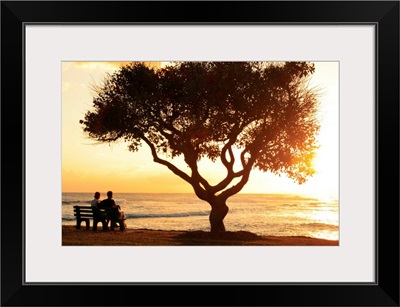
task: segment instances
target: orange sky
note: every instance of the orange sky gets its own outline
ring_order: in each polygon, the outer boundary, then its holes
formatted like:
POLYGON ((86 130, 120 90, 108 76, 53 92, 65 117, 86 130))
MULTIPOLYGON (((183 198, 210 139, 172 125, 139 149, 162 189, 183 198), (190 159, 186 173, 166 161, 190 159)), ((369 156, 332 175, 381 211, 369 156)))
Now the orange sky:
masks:
MULTIPOLYGON (((112 190, 118 192, 152 193, 157 192, 172 192, 177 193, 192 192, 191 186, 180 178, 173 174, 164 166, 154 163, 149 150, 145 145, 136 153, 128 152, 127 143, 122 143, 110 145, 102 144, 95 145, 83 132, 79 121, 92 106, 92 95, 91 86, 100 83, 107 73, 111 73, 117 69, 120 62, 64 62, 62 68, 62 192, 87 192, 112 190)), ((338 199, 338 177, 339 163, 338 159, 339 141, 339 79, 339 62, 316 62, 316 71, 312 79, 312 84, 322 87, 321 106, 321 131, 319 137, 320 147, 315 162, 318 173, 305 184, 299 185, 284 176, 280 177, 254 170, 249 181, 241 193, 292 193, 310 195, 320 197, 333 197, 338 199)), ((216 181, 219 176, 224 173, 224 169, 204 160, 199 168, 204 176, 212 182, 216 181)), ((178 164, 185 168, 181 160, 178 164)))

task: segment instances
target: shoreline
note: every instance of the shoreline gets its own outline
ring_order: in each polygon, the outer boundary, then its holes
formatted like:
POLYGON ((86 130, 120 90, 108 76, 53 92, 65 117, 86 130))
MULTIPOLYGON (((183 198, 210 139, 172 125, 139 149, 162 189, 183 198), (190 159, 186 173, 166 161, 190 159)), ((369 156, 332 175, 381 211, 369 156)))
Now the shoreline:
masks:
POLYGON ((129 228, 124 231, 117 230, 113 231, 102 231, 100 226, 98 231, 86 230, 85 227, 78 229, 71 225, 62 225, 62 246, 339 246, 338 240, 330 240, 299 236, 260 236, 250 232, 244 231, 236 231, 232 232, 228 231, 219 235, 213 235, 209 232, 199 231, 186 231, 164 230, 142 229, 133 229, 129 228))

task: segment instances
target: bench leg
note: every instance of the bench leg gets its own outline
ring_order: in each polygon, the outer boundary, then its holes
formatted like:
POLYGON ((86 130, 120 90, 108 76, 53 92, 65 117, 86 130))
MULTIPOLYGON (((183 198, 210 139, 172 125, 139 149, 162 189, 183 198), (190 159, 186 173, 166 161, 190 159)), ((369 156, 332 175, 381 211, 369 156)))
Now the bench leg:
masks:
POLYGON ((97 226, 100 221, 102 224, 102 230, 104 231, 108 230, 107 222, 103 219, 98 219, 100 220, 94 220, 93 223, 93 231, 97 231, 97 226))
POLYGON ((111 231, 115 231, 114 230, 116 226, 116 220, 115 219, 111 219, 111 229, 110 227, 111 231))
POLYGON ((90 219, 84 218, 80 218, 82 219, 77 219, 76 229, 80 229, 81 227, 81 223, 84 222, 85 222, 86 226, 86 229, 89 229, 90 227, 90 219))

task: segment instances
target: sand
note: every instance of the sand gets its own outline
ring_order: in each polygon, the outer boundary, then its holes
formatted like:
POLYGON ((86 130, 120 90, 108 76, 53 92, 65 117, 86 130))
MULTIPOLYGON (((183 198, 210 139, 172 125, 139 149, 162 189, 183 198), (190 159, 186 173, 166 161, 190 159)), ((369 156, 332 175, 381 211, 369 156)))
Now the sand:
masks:
POLYGON ((291 237, 269 236, 259 236, 253 233, 244 231, 232 232, 228 231, 218 236, 213 235, 209 232, 199 231, 173 231, 142 229, 127 229, 124 231, 117 230, 113 231, 102 231, 101 228, 97 231, 87 230, 85 228, 77 229, 73 226, 68 226, 62 225, 62 245, 65 246, 338 246, 338 241, 319 239, 307 237, 291 237))

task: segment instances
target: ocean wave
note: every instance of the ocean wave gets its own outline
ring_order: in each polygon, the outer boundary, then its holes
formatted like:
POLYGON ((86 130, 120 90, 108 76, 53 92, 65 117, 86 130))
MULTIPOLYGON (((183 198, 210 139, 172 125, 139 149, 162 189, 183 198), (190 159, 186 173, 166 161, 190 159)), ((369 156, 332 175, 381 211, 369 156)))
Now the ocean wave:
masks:
MULTIPOLYGON (((175 218, 184 217, 205 216, 209 216, 210 212, 204 211, 201 211, 197 212, 189 212, 169 213, 160 213, 154 214, 150 213, 146 214, 145 213, 141 214, 131 213, 125 214, 126 218, 129 219, 150 218, 175 218)), ((61 219, 68 221, 75 220, 75 217, 66 215, 61 219)))
POLYGON ((276 206, 289 207, 298 207, 299 205, 300 204, 295 204, 291 203, 293 204, 285 203, 286 204, 278 205, 276 206))
POLYGON ((128 202, 126 199, 114 199, 116 204, 122 206, 126 205, 128 202))
POLYGON ((305 206, 312 207, 317 207, 322 205, 322 203, 320 202, 311 202, 304 204, 305 206))
POLYGON ((136 214, 134 213, 126 214, 126 217, 129 218, 135 219, 140 218, 165 218, 184 217, 203 216, 207 216, 211 213, 207 211, 200 211, 196 212, 187 212, 167 213, 160 213, 150 214, 152 213, 146 214, 136 214))
POLYGON ((329 224, 321 223, 304 223, 300 225, 305 227, 318 229, 323 230, 338 230, 338 225, 329 224))

